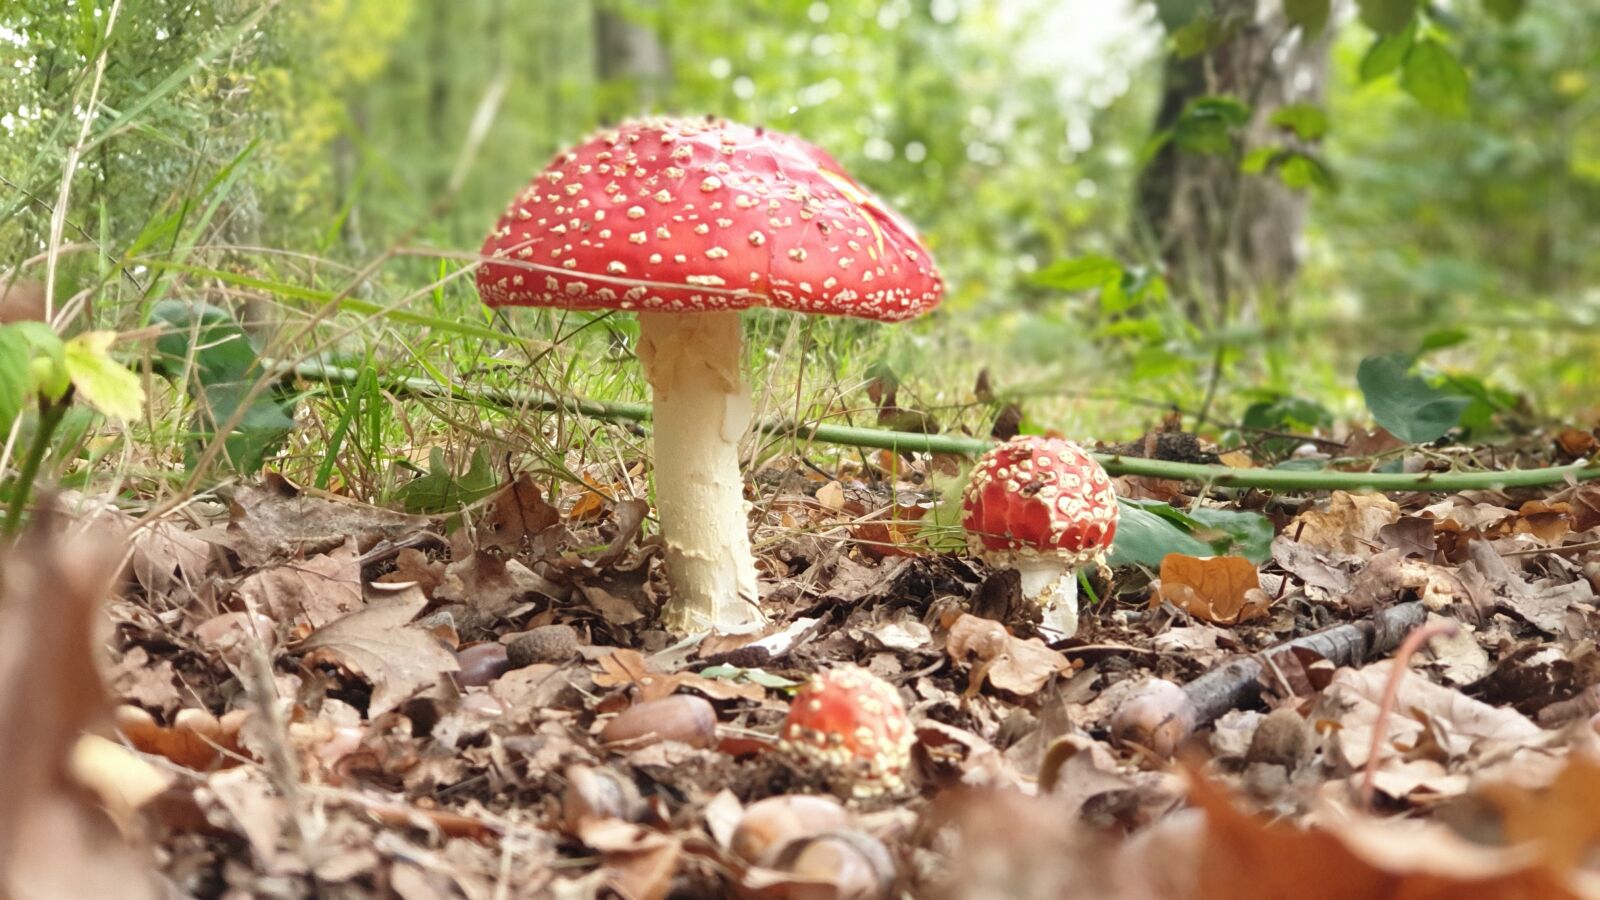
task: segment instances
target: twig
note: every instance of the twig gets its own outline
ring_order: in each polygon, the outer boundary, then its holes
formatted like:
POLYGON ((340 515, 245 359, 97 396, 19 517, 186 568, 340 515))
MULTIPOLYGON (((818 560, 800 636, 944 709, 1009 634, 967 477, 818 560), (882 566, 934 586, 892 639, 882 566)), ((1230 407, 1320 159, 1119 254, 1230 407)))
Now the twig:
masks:
POLYGON ((1426 611, 1420 602, 1409 602, 1381 610, 1371 619, 1339 625, 1281 643, 1218 667, 1184 686, 1185 693, 1193 704, 1197 728, 1214 721, 1226 712, 1254 703, 1261 693, 1260 677, 1265 668, 1263 661, 1286 650, 1301 648, 1313 650, 1336 665, 1354 665, 1398 646, 1404 633, 1425 621, 1426 611))

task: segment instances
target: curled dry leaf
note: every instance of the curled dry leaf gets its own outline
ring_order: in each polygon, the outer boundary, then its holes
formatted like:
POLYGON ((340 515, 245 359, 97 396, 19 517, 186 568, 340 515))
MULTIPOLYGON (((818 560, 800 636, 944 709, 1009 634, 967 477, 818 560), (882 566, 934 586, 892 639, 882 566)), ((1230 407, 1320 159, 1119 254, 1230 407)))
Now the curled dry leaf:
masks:
POLYGON ((1248 559, 1230 556, 1202 558, 1173 553, 1165 556, 1161 564, 1159 597, 1196 617, 1210 622, 1234 624, 1256 620, 1266 615, 1272 600, 1260 587, 1257 569, 1248 559))
POLYGON ((968 689, 968 695, 978 692, 986 681, 996 688, 1021 696, 1031 695, 1044 686, 1056 673, 1071 670, 1072 664, 1064 655, 1051 649, 1038 638, 1021 639, 1011 634, 1001 623, 963 613, 951 626, 946 649, 954 661, 972 666, 968 689))
POLYGON ((1352 494, 1335 490, 1326 505, 1300 514, 1283 531, 1292 539, 1305 545, 1347 554, 1364 555, 1380 544, 1379 532, 1400 518, 1399 505, 1380 494, 1352 494))
POLYGON ((295 650, 311 661, 329 661, 365 678, 374 687, 367 717, 374 719, 421 691, 436 684, 443 673, 459 671, 456 657, 429 632, 408 625, 428 602, 419 589, 413 587, 395 595, 374 600, 363 609, 335 621, 310 634, 295 650))
MULTIPOLYGON (((1423 731, 1447 760, 1460 758, 1475 750, 1491 746, 1507 746, 1529 741, 1541 734, 1538 726, 1513 710, 1492 706, 1430 681, 1420 675, 1412 674, 1402 678, 1384 744, 1392 753, 1416 747, 1423 739, 1423 731)), ((1324 694, 1314 719, 1332 719, 1340 726, 1333 732, 1333 741, 1348 766, 1365 766, 1370 749, 1374 725, 1393 660, 1385 660, 1357 670, 1342 669, 1324 694)))

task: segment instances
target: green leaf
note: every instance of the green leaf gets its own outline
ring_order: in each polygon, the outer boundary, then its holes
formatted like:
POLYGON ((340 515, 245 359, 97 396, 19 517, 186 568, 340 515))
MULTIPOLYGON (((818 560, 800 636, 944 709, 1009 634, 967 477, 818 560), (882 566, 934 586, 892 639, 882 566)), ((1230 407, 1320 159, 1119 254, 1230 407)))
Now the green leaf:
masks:
POLYGON ((1206 52, 1222 42, 1224 33, 1215 21, 1202 14, 1175 30, 1170 37, 1170 45, 1173 55, 1180 59, 1188 59, 1206 52))
POLYGON ((1190 102, 1174 125, 1174 141, 1184 150, 1205 155, 1227 155, 1234 151, 1234 131, 1249 121, 1250 108, 1235 98, 1223 95, 1200 97, 1190 102))
POLYGON ((1471 333, 1464 328, 1454 327, 1432 331, 1425 335, 1419 345, 1418 356, 1422 355, 1435 350, 1443 349, 1463 344, 1470 340, 1471 333))
POLYGON ((1117 531, 1107 562, 1113 566, 1140 565, 1158 567, 1163 556, 1173 552, 1196 556, 1211 556, 1215 551, 1210 545, 1196 538, 1162 515, 1124 500, 1119 500, 1121 507, 1117 531))
POLYGON ((27 339, 13 326, 0 327, 0 432, 8 432, 17 417, 35 395, 31 370, 32 353, 27 339))
POLYGON ((1375 421, 1398 438, 1409 443, 1424 443, 1437 439, 1456 426, 1471 399, 1465 396, 1440 390, 1430 385, 1421 377, 1410 372, 1412 359, 1407 353, 1364 358, 1358 369, 1357 381, 1375 421))
POLYGON ((1361 21, 1378 34, 1396 34, 1415 22, 1419 0, 1356 0, 1361 21))
POLYGON ((1450 50, 1434 39, 1428 38, 1416 43, 1406 57, 1401 79, 1401 86, 1427 108, 1448 116, 1462 116, 1467 112, 1469 84, 1467 73, 1450 50))
POLYGON ((9 324, 6 328, 13 331, 25 341, 29 349, 30 359, 31 389, 50 401, 60 400, 72 383, 66 368, 64 344, 60 337, 45 323, 31 320, 9 324))
POLYGON ((93 408, 111 418, 130 420, 139 417, 145 398, 142 384, 138 376, 111 357, 108 350, 118 337, 114 331, 89 331, 81 334, 66 342, 63 349, 66 370, 79 395, 93 408))
POLYGON ((448 463, 442 448, 434 447, 429 450, 428 472, 407 482, 397 490, 396 495, 408 513, 429 513, 452 512, 483 498, 494 492, 499 486, 488 450, 480 447, 472 455, 467 472, 457 477, 448 463))
POLYGON ((1298 151, 1289 151, 1279 160, 1278 173, 1279 179, 1288 187, 1298 190, 1316 188, 1320 190, 1331 191, 1337 189, 1337 182, 1331 170, 1316 156, 1298 151))
MULTIPOLYGON (((186 387, 196 401, 196 412, 191 427, 195 440, 188 453, 192 463, 199 447, 212 439, 220 426, 228 422, 238 411, 262 372, 257 345, 228 311, 205 303, 162 301, 151 310, 150 320, 166 327, 157 341, 153 365, 156 371, 172 379, 187 377, 186 387)), ((293 430, 295 399, 286 388, 274 385, 257 393, 225 440, 224 453, 227 464, 240 473, 259 470, 263 459, 293 430)))
POLYGON ((1241 555, 1257 565, 1270 557, 1270 546, 1275 534, 1271 521, 1256 512, 1200 507, 1186 511, 1186 515, 1200 526, 1220 533, 1219 538, 1210 541, 1218 555, 1241 555))
POLYGON ((800 686, 803 682, 793 680, 767 672, 759 668, 744 668, 725 664, 704 668, 698 674, 703 677, 717 679, 748 682, 771 689, 787 689, 800 686))
POLYGON ((254 343, 228 311, 209 304, 169 300, 157 304, 151 311, 152 322, 166 326, 166 331, 157 339, 154 366, 158 372, 169 377, 179 377, 190 362, 191 346, 196 377, 202 385, 248 379, 257 366, 259 357, 254 343))
POLYGON ((1036 272, 1031 279, 1034 284, 1063 291, 1077 291, 1104 287, 1123 278, 1123 267, 1116 259, 1102 255, 1089 255, 1073 259, 1059 260, 1036 272))
POLYGON ((1291 104, 1279 108, 1272 115, 1270 120, 1273 124, 1290 131, 1305 140, 1317 140, 1324 136, 1328 129, 1328 119, 1325 111, 1319 106, 1312 104, 1291 104))
POLYGON ((1322 30, 1329 17, 1331 4, 1330 0, 1284 0, 1284 12, 1290 22, 1301 27, 1307 36, 1314 36, 1322 30))
POLYGON ((1526 6, 1526 0, 1484 0, 1485 8, 1494 16, 1504 24, 1511 24, 1521 15, 1526 6))
POLYGON ((1274 164, 1278 156, 1285 151, 1283 147, 1275 145, 1269 145, 1256 148, 1245 155, 1240 164, 1240 171, 1245 174, 1262 174, 1274 164))
POLYGON ((1363 56, 1359 66, 1359 77, 1362 82, 1369 82, 1399 69, 1404 62, 1415 41, 1415 24, 1394 35, 1379 35, 1363 56))

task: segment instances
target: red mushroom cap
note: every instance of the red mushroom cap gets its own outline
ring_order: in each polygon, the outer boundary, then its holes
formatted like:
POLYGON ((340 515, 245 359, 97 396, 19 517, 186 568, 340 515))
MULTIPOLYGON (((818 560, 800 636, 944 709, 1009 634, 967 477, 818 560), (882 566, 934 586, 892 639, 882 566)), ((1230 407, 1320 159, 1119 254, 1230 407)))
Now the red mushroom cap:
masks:
POLYGON ((653 119, 602 132, 558 157, 516 198, 484 245, 477 283, 486 304, 679 312, 734 310, 757 306, 894 321, 915 317, 938 304, 944 286, 930 255, 909 226, 815 146, 779 133, 724 121, 653 119))
POLYGON ((866 796, 902 789, 914 739, 912 726, 896 688, 857 665, 845 665, 814 675, 796 695, 780 732, 782 749, 831 770, 840 782, 848 784, 857 796, 866 796))
POLYGON ((1065 558, 1075 568, 1101 555, 1113 544, 1119 511, 1111 481, 1102 466, 1078 445, 1062 439, 1021 435, 994 448, 979 458, 963 497, 964 525, 975 551, 991 556, 1054 554, 1065 558))

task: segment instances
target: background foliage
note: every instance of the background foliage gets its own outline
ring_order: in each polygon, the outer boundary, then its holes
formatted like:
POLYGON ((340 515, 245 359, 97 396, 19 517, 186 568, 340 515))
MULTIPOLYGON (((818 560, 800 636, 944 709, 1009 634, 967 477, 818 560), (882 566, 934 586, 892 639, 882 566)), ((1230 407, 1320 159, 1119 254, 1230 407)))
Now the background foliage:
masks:
MULTIPOLYGON (((40 278, 54 268, 53 308, 81 304, 97 329, 176 328, 222 309, 239 317, 259 353, 292 360, 320 354, 405 375, 511 386, 527 376, 580 396, 640 398, 627 321, 533 313, 512 317, 514 332, 555 349, 499 344, 462 268, 507 199, 551 154, 599 124, 645 113, 724 115, 799 133, 824 147, 922 227, 951 281, 950 301, 934 316, 900 329, 751 316, 768 402, 813 415, 867 416, 868 387, 892 373, 900 405, 981 433, 1006 401, 1021 401, 1025 427, 1126 440, 1172 408, 1222 430, 1241 421, 1286 430, 1326 429, 1363 414, 1356 362, 1399 352, 1398 382, 1444 393, 1481 435, 1515 428, 1520 414, 1592 415, 1600 305, 1600 9, 1577 3, 1217 0, 1110 3, 1042 0, 536 0, 315 0, 282 4, 221 0, 11 0, 0 12, 0 270, 40 278), (1291 230, 1296 273, 1276 284, 1197 279, 1139 223, 1137 194, 1169 144, 1180 159, 1206 158, 1210 180, 1291 192, 1306 209, 1291 230), (1278 22, 1276 53, 1326 46, 1327 71, 1272 108, 1216 87, 1230 58, 1278 22), (1194 59, 1208 80, 1168 121, 1161 117, 1177 66, 1194 59)), ((548 451, 585 438, 570 422, 514 440, 470 410, 404 407, 372 386, 316 396, 283 461, 379 493, 440 462, 465 472, 479 436, 548 451)), ((282 398, 228 396, 218 414, 171 354, 134 341, 151 385, 166 373, 123 463, 143 478, 195 459, 196 442, 237 409, 268 419, 274 441, 284 432, 282 398)))

